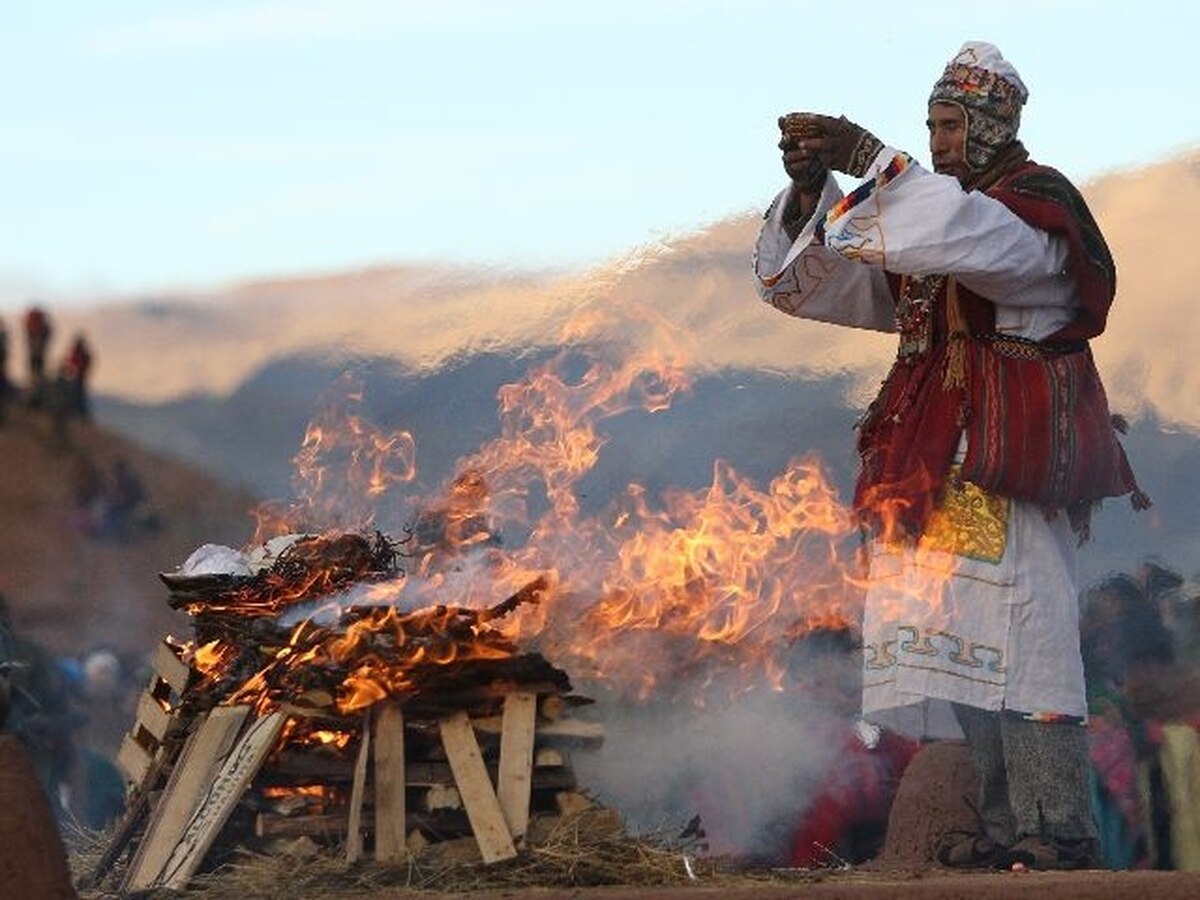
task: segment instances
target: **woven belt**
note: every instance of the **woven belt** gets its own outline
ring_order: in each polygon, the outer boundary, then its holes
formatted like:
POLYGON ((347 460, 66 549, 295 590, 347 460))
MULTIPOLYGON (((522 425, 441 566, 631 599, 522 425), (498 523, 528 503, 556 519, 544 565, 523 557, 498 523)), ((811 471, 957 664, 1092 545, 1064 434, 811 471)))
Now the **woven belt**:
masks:
POLYGON ((1000 333, 989 333, 975 336, 975 339, 987 343, 997 354, 1012 358, 1023 359, 1036 359, 1079 352, 1087 349, 1088 343, 1082 340, 1068 341, 1035 341, 1018 336, 1000 333))

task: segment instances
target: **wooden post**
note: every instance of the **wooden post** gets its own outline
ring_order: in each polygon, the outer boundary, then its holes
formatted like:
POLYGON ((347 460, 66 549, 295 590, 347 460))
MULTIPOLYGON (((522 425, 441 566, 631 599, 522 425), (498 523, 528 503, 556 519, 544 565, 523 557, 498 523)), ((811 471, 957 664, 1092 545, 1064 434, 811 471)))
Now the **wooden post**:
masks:
POLYGON ((348 863, 353 863, 360 859, 363 851, 362 814, 371 737, 371 715, 369 707, 364 714, 361 741, 359 747, 354 770, 350 800, 348 830, 346 844, 346 859, 348 863))
POLYGON ((490 780, 467 713, 460 711, 439 721, 443 745, 466 809, 468 817, 484 863, 498 862, 518 855, 509 830, 490 780))
POLYGON ((503 713, 497 789, 497 797, 513 839, 520 839, 525 833, 529 818, 535 723, 537 708, 536 694, 525 692, 513 692, 505 698, 503 713))
POLYGON ((401 707, 395 704, 382 705, 375 727, 376 739, 374 764, 375 820, 375 861, 387 864, 399 863, 408 856, 406 841, 406 780, 404 730, 404 721, 401 707))

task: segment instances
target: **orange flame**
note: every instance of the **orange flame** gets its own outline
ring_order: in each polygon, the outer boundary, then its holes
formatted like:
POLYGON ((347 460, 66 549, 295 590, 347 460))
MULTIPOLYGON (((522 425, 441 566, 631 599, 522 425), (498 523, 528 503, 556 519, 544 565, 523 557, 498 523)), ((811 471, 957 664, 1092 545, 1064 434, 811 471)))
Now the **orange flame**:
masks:
POLYGON ((366 530, 374 521, 377 506, 394 485, 410 483, 416 476, 415 443, 408 431, 386 432, 375 427, 357 411, 364 399, 362 384, 347 374, 325 396, 314 420, 309 424, 299 452, 293 459, 298 498, 288 505, 264 504, 254 511, 258 522, 253 543, 291 532, 311 530, 316 523, 328 530, 366 530))
MULTIPOLYGON (((583 347, 602 315, 594 307, 570 322, 562 337, 564 351, 498 392, 501 434, 459 462, 441 497, 422 503, 412 531, 412 566, 393 581, 371 587, 387 602, 419 611, 402 615, 392 604, 362 615, 338 634, 308 626, 232 697, 261 704, 278 701, 296 667, 313 664, 339 671, 335 711, 343 716, 410 690, 419 668, 511 655, 514 642, 550 650, 552 659, 641 694, 686 681, 733 690, 780 686, 792 642, 809 629, 857 622, 863 586, 854 557, 857 528, 816 459, 797 459, 762 491, 727 463, 715 461, 711 484, 704 490, 671 489, 659 500, 632 483, 619 501, 598 513, 585 514, 578 483, 595 468, 606 440, 601 423, 629 410, 663 411, 687 384, 688 365, 678 335, 643 313, 639 345, 583 347), (487 609, 538 577, 548 585, 543 603, 522 607, 485 629, 457 618, 459 609, 487 609)), ((265 517, 258 538, 309 522, 324 531, 350 519, 369 522, 391 486, 415 478, 415 446, 406 431, 387 436, 354 415, 338 424, 327 410, 311 428, 296 462, 307 487, 285 516, 265 517)), ((262 614, 332 587, 326 572, 315 571, 311 580, 280 578, 235 599, 235 604, 262 614)))

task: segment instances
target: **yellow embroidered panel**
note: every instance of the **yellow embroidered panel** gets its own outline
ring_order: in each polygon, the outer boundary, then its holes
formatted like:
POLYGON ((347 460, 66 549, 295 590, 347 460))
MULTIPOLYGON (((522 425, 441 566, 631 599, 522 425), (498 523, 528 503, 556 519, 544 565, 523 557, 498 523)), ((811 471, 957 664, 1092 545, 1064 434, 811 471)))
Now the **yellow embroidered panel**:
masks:
POLYGON ((994 564, 999 563, 1005 551, 1010 505, 1008 499, 991 494, 971 482, 961 480, 957 466, 947 481, 941 503, 934 512, 919 543, 919 548, 945 552, 994 564))

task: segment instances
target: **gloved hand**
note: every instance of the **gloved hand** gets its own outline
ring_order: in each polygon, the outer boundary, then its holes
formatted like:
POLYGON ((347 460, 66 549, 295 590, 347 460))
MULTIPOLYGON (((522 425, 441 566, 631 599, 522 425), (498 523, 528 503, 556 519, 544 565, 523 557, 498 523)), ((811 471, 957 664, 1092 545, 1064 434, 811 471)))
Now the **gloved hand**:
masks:
POLYGON ((788 170, 790 153, 796 165, 814 156, 827 168, 861 178, 883 145, 873 134, 842 116, 837 118, 816 113, 798 112, 781 117, 778 123, 785 136, 780 145, 785 151, 785 170, 788 170), (789 148, 784 148, 785 141, 789 143, 789 148))
POLYGON ((785 171, 801 194, 820 194, 827 179, 828 167, 824 161, 808 144, 807 139, 801 147, 801 139, 821 137, 819 130, 806 120, 800 119, 804 114, 793 113, 777 119, 782 136, 777 146, 783 151, 783 163, 785 171))

